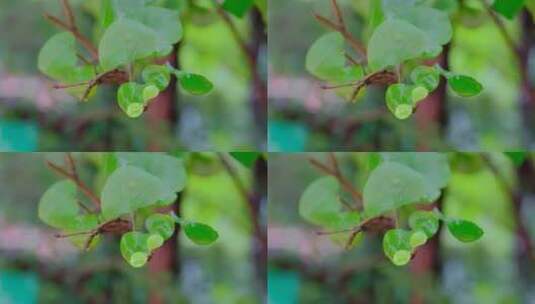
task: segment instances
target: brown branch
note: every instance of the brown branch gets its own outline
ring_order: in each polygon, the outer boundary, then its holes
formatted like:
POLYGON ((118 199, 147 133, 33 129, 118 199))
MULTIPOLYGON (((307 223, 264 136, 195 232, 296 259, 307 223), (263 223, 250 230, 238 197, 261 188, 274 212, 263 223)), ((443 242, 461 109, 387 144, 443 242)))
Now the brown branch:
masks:
POLYGON ((74 15, 73 11, 68 0, 61 0, 61 3, 64 13, 65 16, 68 21, 68 24, 71 29, 76 29, 76 27, 74 15))
POLYGON ((330 153, 328 157, 329 157, 330 166, 324 164, 314 158, 310 158, 309 161, 311 164, 321 171, 336 178, 345 191, 347 191, 358 205, 358 207, 362 207, 362 195, 353 185, 348 179, 343 176, 338 165, 336 158, 333 153, 330 153))
POLYGON ((520 57, 520 51, 517 45, 514 41, 510 34, 508 32, 503 22, 492 9, 489 5, 485 0, 480 0, 487 13, 488 13, 494 23, 497 27, 506 43, 512 52, 512 53, 518 57, 520 57))
POLYGON ((252 70, 256 70, 255 65, 255 60, 251 50, 248 46, 244 39, 241 35, 237 27, 230 17, 223 9, 220 4, 213 0, 213 4, 215 7, 217 15, 218 14, 229 29, 234 39, 238 45, 242 52, 246 57, 248 63, 252 70))
POLYGON ((52 15, 45 13, 43 17, 58 27, 64 30, 71 32, 78 41, 85 47, 92 57, 94 61, 98 61, 98 51, 91 41, 80 32, 76 25, 74 15, 71 7, 68 0, 62 0, 62 4, 64 12, 68 20, 67 23, 52 15))
POLYGON ((82 192, 90 199, 95 206, 97 210, 100 210, 101 202, 99 198, 90 190, 91 189, 73 173, 69 172, 63 168, 49 161, 46 161, 47 165, 54 171, 58 174, 73 181, 77 186, 80 190, 82 192))
POLYGON ((343 36, 346 41, 363 59, 367 59, 367 52, 366 48, 363 43, 354 37, 347 28, 343 16, 342 12, 336 0, 331 0, 331 7, 336 19, 336 23, 320 15, 314 14, 314 17, 324 26, 338 32, 343 36))
POLYGON ((221 163, 231 178, 236 187, 240 193, 244 200, 251 203, 252 197, 251 195, 242 182, 235 169, 225 156, 221 153, 217 153, 218 157, 221 163))

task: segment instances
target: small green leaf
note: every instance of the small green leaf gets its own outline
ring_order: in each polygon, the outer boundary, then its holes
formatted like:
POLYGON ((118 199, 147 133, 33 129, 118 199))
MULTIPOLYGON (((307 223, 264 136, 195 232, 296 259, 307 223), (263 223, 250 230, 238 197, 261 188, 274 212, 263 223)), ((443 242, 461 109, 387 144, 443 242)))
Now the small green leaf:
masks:
POLYGON ((42 73, 55 79, 61 80, 75 68, 77 62, 75 38, 70 32, 66 32, 57 34, 49 39, 42 48, 38 56, 38 68, 42 73))
POLYGON ((170 73, 169 69, 165 66, 159 65, 149 65, 143 69, 142 76, 143 81, 149 84, 153 85, 157 87, 160 92, 166 89, 170 82, 170 73))
POLYGON ((306 188, 299 201, 299 214, 306 220, 311 223, 334 229, 342 229, 349 228, 358 224, 360 220, 360 215, 356 212, 344 212, 339 199, 339 194, 340 188, 338 183, 333 177, 323 177, 314 181, 306 188))
POLYGON ((503 16, 511 20, 515 18, 522 9, 525 3, 525 0, 495 0, 492 6, 492 8, 503 16))
POLYGON ((164 214, 155 213, 148 217, 145 222, 145 225, 148 231, 152 234, 157 234, 161 236, 165 240, 169 239, 173 235, 175 228, 175 223, 173 219, 170 215, 164 214))
POLYGON ((152 234, 148 237, 147 242, 147 248, 152 251, 153 250, 158 248, 162 246, 164 242, 164 238, 159 234, 152 234))
POLYGON ((145 107, 145 102, 143 98, 144 92, 144 86, 133 82, 129 82, 121 85, 119 88, 117 95, 118 99, 118 103, 120 107, 129 117, 133 118, 137 118, 143 114, 145 107))
POLYGON ((198 245, 209 245, 216 241, 219 237, 218 233, 211 227, 205 224, 193 222, 188 222, 183 228, 186 235, 191 241, 198 245))
POLYGON ((230 152, 230 155, 239 162, 243 165, 248 168, 252 168, 258 158, 261 157, 261 153, 257 152, 230 152))
POLYGON ((252 7, 255 2, 254 0, 225 0, 222 5, 222 8, 226 11, 240 18, 244 17, 248 10, 252 7))
POLYGON ((71 228, 72 221, 78 216, 79 208, 77 201, 77 187, 72 181, 67 180, 57 182, 48 188, 46 192, 43 195, 39 203, 38 214, 39 218, 44 222, 49 225, 56 228, 66 229, 71 228))
POLYGON ((383 241, 383 250, 388 258, 397 266, 401 266, 407 264, 411 258, 412 248, 410 241, 411 232, 405 230, 399 229, 391 229, 384 234, 383 241))
POLYGON ((423 66, 419 66, 412 70, 410 77, 412 81, 415 85, 424 87, 428 92, 432 92, 439 86, 440 78, 440 73, 435 67, 423 66))
POLYGON ((158 88, 154 85, 147 85, 143 87, 142 96, 144 103, 145 104, 146 104, 151 100, 155 98, 159 95, 160 92, 158 88))
POLYGON ((470 97, 478 95, 482 91, 483 87, 478 81, 471 77, 462 75, 456 75, 454 76, 448 77, 448 83, 451 89, 459 95, 463 97, 470 97))
POLYGON ((479 226, 474 223, 470 221, 456 219, 448 221, 447 225, 450 232, 455 238, 462 242, 471 242, 475 241, 479 239, 483 236, 484 232, 479 226))
POLYGON ((147 262, 150 251, 147 246, 147 242, 149 235, 145 233, 137 232, 128 232, 122 235, 120 243, 120 250, 123 257, 128 263, 134 267, 141 267, 147 262))
POLYGON ((415 211, 410 215, 409 220, 409 225, 413 230, 417 231, 421 231, 429 238, 434 236, 438 230, 439 226, 439 220, 433 212, 427 211, 415 211))
POLYGON ((514 166, 521 166, 524 162, 528 156, 528 153, 526 152, 505 152, 506 156, 516 165, 514 166))
POLYGON ((181 87, 189 93, 193 95, 203 95, 207 94, 212 91, 214 86, 208 79, 201 75, 189 73, 182 73, 179 75, 180 83, 181 87))
POLYGON ((417 103, 421 101, 424 99, 428 96, 429 92, 427 89, 421 86, 416 86, 418 87, 414 87, 411 92, 411 99, 414 105, 419 104, 417 103))
POLYGON ((411 233, 410 239, 409 241, 412 248, 415 248, 424 244, 427 240, 428 239, 426 234, 422 231, 420 231, 418 230, 411 233))
POLYGON ((309 49, 306 56, 306 62, 305 64, 307 71, 321 79, 330 79, 336 72, 332 71, 339 71, 345 67, 346 60, 344 56, 344 51, 345 45, 343 36, 337 32, 332 32, 322 36, 315 41, 309 49))
POLYGON ((408 118, 413 114, 413 109, 412 88, 404 84, 398 84, 393 84, 388 87, 386 94, 386 101, 388 109, 393 113, 395 117, 402 120, 408 118))

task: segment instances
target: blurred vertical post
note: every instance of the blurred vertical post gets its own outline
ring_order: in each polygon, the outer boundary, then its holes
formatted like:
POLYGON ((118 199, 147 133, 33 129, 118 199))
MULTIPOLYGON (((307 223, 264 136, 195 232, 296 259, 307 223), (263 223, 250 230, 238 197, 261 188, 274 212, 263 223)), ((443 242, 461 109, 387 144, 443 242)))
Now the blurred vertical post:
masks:
MULTIPOLYGON (((149 132, 152 134, 148 149, 152 151, 160 151, 165 149, 165 144, 162 145, 162 136, 164 141, 168 138, 168 134, 174 135, 174 129, 178 122, 178 107, 177 78, 172 74, 170 84, 167 89, 163 92, 153 101, 147 112, 148 116, 148 124, 149 132)), ((162 295, 161 285, 162 280, 172 280, 177 277, 180 269, 178 246, 178 239, 179 231, 177 230, 173 236, 162 247, 155 251, 149 264, 149 271, 154 283, 157 283, 152 286, 149 303, 154 304, 166 303, 165 299, 162 295)), ((179 54, 180 45, 176 43, 170 56, 164 60, 177 69, 179 65, 179 54)), ((161 211, 173 211, 180 216, 180 208, 181 194, 179 193, 174 204, 161 211)))
MULTIPOLYGON (((160 93, 151 103, 147 110, 147 127, 151 141, 147 143, 149 151, 159 151, 166 150, 169 137, 174 138, 175 136, 175 129, 178 123, 179 117, 179 101, 177 91, 177 79, 175 75, 171 73, 171 80, 169 85, 166 90, 160 93)), ((174 45, 173 50, 170 55, 159 63, 163 63, 167 62, 175 68, 179 68, 179 62, 180 42, 174 45)))
POLYGON ((267 274, 267 238, 266 221, 265 223, 263 213, 266 212, 267 194, 267 161, 261 156, 256 162, 253 169, 254 171, 254 181, 253 190, 250 201, 251 209, 255 231, 254 246, 253 248, 255 265, 257 274, 262 284, 261 288, 265 291, 267 274))
MULTIPOLYGON (((416 122, 420 131, 420 138, 418 138, 418 150, 428 150, 433 147, 427 146, 431 138, 444 138, 448 122, 447 95, 447 88, 445 79, 441 79, 439 87, 432 93, 418 104, 418 109, 416 112, 416 122)), ((431 64, 439 63, 444 69, 449 70, 449 59, 450 44, 445 45, 442 53, 438 59, 431 64)))
POLYGON ((530 56, 531 50, 535 42, 535 25, 532 16, 527 10, 523 10, 520 16, 521 22, 521 41, 517 51, 518 55, 521 80, 521 88, 520 111, 522 116, 524 139, 525 144, 528 148, 531 142, 534 138, 533 130, 535 127, 534 115, 535 107, 535 86, 530 77, 530 56))
POLYGON ((252 109, 257 131, 255 135, 255 142, 261 145, 265 142, 267 130, 267 109, 268 103, 267 98, 267 87, 266 82, 267 80, 264 76, 265 71, 263 71, 261 55, 267 52, 267 37, 263 19, 261 14, 256 7, 252 10, 251 17, 251 25, 252 23, 250 48, 251 56, 251 68, 252 86, 250 94, 250 105, 252 109))

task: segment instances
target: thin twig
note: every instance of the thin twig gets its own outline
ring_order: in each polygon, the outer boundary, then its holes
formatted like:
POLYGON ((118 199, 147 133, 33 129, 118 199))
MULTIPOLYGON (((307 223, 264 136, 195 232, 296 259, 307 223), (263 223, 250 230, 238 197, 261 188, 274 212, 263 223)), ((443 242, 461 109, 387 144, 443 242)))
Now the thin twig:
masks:
POLYGON ((511 36, 508 32, 503 22, 496 14, 485 0, 480 0, 487 13, 488 13, 492 20, 495 24, 500 32, 506 43, 515 56, 521 52, 511 36))
POLYGON ((320 23, 326 27, 339 32, 343 36, 346 41, 363 59, 367 59, 367 52, 366 48, 363 43, 354 37, 347 28, 343 16, 343 14, 336 0, 331 0, 331 7, 336 19, 336 23, 318 14, 314 14, 314 16, 320 23))
POLYGON ((344 177, 339 168, 338 164, 334 155, 330 154, 329 156, 331 164, 331 166, 326 165, 313 158, 310 158, 309 161, 311 164, 321 171, 336 178, 340 184, 344 189, 346 191, 350 194, 353 199, 360 207, 362 202, 362 194, 357 190, 355 188, 349 180, 344 177))
POLYGON ((56 17, 45 13, 44 17, 58 27, 64 30, 71 32, 74 36, 88 51, 94 60, 97 61, 98 59, 98 51, 91 41, 83 35, 77 30, 75 31, 62 21, 56 17))
POLYGON ((242 52, 246 57, 249 65, 254 69, 255 63, 254 57, 251 50, 248 46, 244 39, 241 35, 237 27, 230 17, 223 9, 217 1, 213 0, 213 5, 215 6, 216 12, 227 26, 229 29, 234 39, 240 48, 242 52))
POLYGON ((90 190, 90 188, 85 185, 86 184, 74 175, 63 168, 49 161, 46 161, 47 165, 54 171, 60 175, 61 175, 73 181, 82 192, 92 201, 95 206, 97 210, 100 210, 101 202, 99 198, 90 190))
POLYGON ((73 11, 68 0, 61 0, 61 4, 64 12, 64 14, 68 22, 69 27, 73 30, 76 30, 76 27, 74 15, 73 11))
POLYGON ((218 157, 221 163, 231 178, 236 187, 242 196, 247 202, 251 202, 252 197, 244 185, 235 169, 232 165, 222 153, 217 153, 218 157))

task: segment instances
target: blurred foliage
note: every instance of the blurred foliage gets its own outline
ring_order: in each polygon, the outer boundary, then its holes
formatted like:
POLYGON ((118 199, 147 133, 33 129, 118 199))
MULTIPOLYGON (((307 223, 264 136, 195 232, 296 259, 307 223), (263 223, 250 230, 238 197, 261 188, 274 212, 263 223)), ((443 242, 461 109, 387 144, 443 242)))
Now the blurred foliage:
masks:
MULTIPOLYGON (((180 233, 175 252, 180 270, 171 269, 167 272, 152 272, 149 267, 134 269, 122 260, 119 251, 119 237, 104 236, 100 246, 91 252, 85 253, 73 247, 68 240, 53 238, 54 229, 46 226, 37 217, 37 204, 41 195, 58 177, 46 167, 45 159, 59 163, 63 161, 64 153, 38 153, 33 154, 4 154, 0 155, 0 236, 0 303, 93 303, 97 302, 116 303, 146 303, 155 293, 166 303, 263 303, 263 280, 258 277, 256 269, 263 265, 256 265, 252 257, 257 245, 254 241, 252 221, 257 219, 264 226, 264 220, 251 218, 248 205, 214 153, 196 153, 175 155, 185 161, 188 179, 179 204, 179 213, 185 219, 196 219, 212 226, 218 230, 221 239, 208 248, 196 246, 180 233)), ((107 175, 105 166, 100 166, 101 153, 75 153, 74 157, 78 165, 78 173, 85 182, 99 192, 107 175)), ((227 155, 228 159, 247 189, 252 186, 253 172, 227 155)))
MULTIPOLYGON (((324 175, 307 161, 311 158, 326 162, 326 153, 303 153, 299 154, 274 154, 270 157, 268 190, 269 200, 269 278, 269 304, 299 303, 414 303, 416 296, 423 303, 532 303, 535 299, 532 287, 535 282, 535 261, 524 258, 523 235, 519 234, 519 227, 526 227, 528 240, 535 243, 535 227, 530 219, 535 215, 534 210, 535 184, 524 175, 527 169, 533 172, 534 154, 524 154, 525 160, 517 163, 508 153, 448 153, 448 159, 451 169, 451 178, 438 203, 445 216, 470 219, 482 227, 486 234, 478 241, 471 244, 462 243, 454 239, 443 226, 434 238, 438 245, 436 254, 437 264, 423 269, 417 260, 433 259, 428 249, 416 253, 417 257, 406 267, 393 266, 383 255, 381 244, 382 235, 367 235, 354 248, 347 250, 331 241, 329 236, 317 236, 319 228, 308 223, 299 216, 298 204, 301 194, 312 181, 324 175)), ((374 153, 336 153, 343 175, 353 181, 356 188, 362 190, 373 165, 374 153)))
MULTIPOLYGON (((521 74, 515 55, 511 52, 496 26, 477 0, 458 1, 459 5, 452 7, 453 38, 448 51, 449 70, 455 73, 471 75, 483 84, 484 90, 481 95, 468 99, 457 97, 448 88, 445 106, 446 123, 442 126, 440 121, 426 122, 426 115, 433 111, 421 105, 420 114, 405 121, 398 121, 392 117, 384 105, 384 87, 369 87, 355 103, 346 102, 343 97, 320 88, 321 83, 308 74, 305 69, 305 58, 307 50, 317 38, 328 31, 311 16, 312 12, 327 17, 331 16, 329 1, 317 0, 297 0, 293 1, 273 0, 270 4, 270 25, 269 32, 270 102, 269 125, 274 131, 270 135, 270 151, 295 151, 291 143, 305 141, 303 151, 344 151, 355 150, 406 151, 419 149, 432 150, 461 150, 465 151, 506 150, 533 145, 534 138, 521 138, 527 132, 522 125, 520 108, 521 90, 521 74)), ((370 1, 352 0, 339 0, 349 29, 354 35, 364 41, 368 41, 371 33, 369 23, 370 1)), ((513 20, 504 19, 504 24, 516 42, 530 34, 523 34, 522 19, 525 14, 521 14, 513 20)), ((535 84, 535 69, 531 63, 528 68, 531 84, 535 84)), ((534 62, 532 51, 528 62, 534 62)))
MULTIPOLYGON (((214 91, 208 96, 197 97, 179 92, 176 108, 177 122, 170 122, 162 120, 156 123, 148 118, 130 119, 123 116, 115 101, 115 88, 103 88, 88 103, 82 103, 74 98, 49 88, 54 83, 37 72, 37 53, 46 40, 59 31, 41 16, 46 13, 62 16, 58 1, 12 0, 0 0, 0 28, 8 29, 0 32, 0 82, 21 79, 15 95, 12 82, 0 87, 0 123, 15 123, 33 125, 38 138, 27 136, 37 151, 82 151, 122 150, 143 151, 155 146, 159 149, 206 150, 216 148, 220 150, 254 150, 265 146, 264 138, 259 137, 254 128, 264 122, 255 122, 249 105, 251 76, 245 60, 228 27, 214 11, 209 1, 163 0, 158 3, 181 11, 181 18, 184 28, 184 38, 178 47, 179 65, 185 70, 206 75, 215 85, 214 91)), ((72 0, 80 30, 97 41, 102 33, 98 20, 100 0, 72 0)), ((251 39, 252 25, 252 14, 248 13, 244 18, 231 17, 246 39, 251 39)), ((0 149, 7 151, 19 151, 18 140, 24 140, 11 133, 0 138, 0 149)), ((0 135, 6 133, 0 125, 0 135)), ((266 61, 261 58, 259 65, 266 61)))

